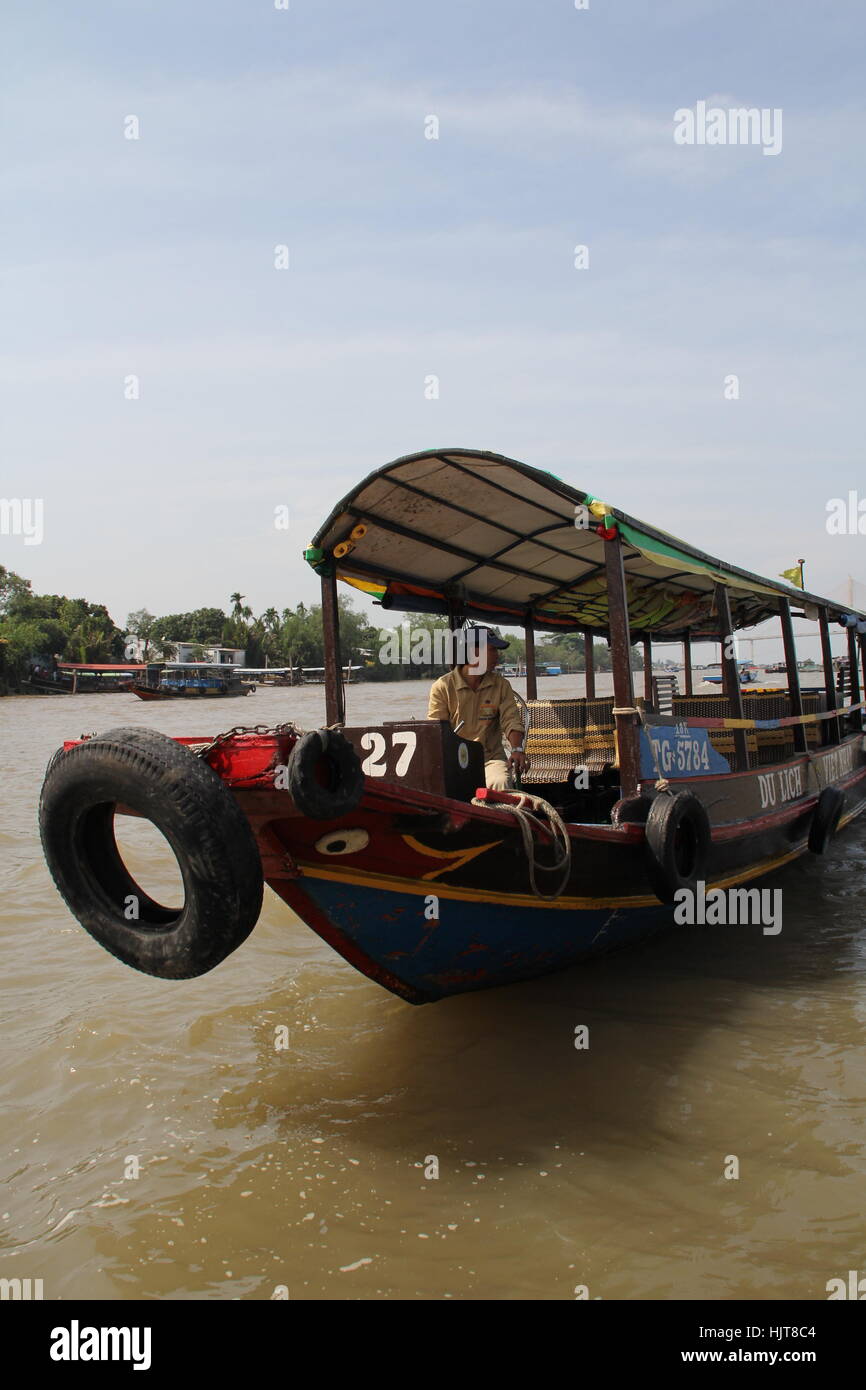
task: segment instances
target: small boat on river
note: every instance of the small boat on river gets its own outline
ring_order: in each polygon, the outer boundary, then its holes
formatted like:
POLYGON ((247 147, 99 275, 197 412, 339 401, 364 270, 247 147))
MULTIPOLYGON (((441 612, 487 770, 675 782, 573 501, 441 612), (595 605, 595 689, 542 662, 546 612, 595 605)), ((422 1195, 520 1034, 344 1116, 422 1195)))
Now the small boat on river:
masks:
POLYGON ((241 675, 245 669, 226 664, 188 663, 159 663, 147 666, 147 679, 135 683, 130 687, 133 694, 145 701, 159 701, 171 699, 228 698, 244 696, 255 692, 255 685, 242 680, 241 675))
POLYGON ((312 930, 365 976, 414 1005, 538 976, 638 939, 673 921, 673 907, 697 898, 754 903, 746 887, 807 853, 819 854, 866 806, 866 774, 861 677, 866 678, 866 614, 730 565, 554 476, 498 454, 452 448, 409 455, 374 471, 335 505, 305 555, 321 581, 326 666, 324 727, 306 731, 286 713, 285 723, 175 739, 142 728, 120 729, 65 743, 49 764, 40 800, 40 825, 47 863, 69 908, 93 938, 126 964, 163 979, 199 976, 223 961, 253 931, 266 882, 312 930), (394 614, 438 614, 455 631, 467 622, 522 628, 526 645, 525 775, 513 792, 486 788, 483 748, 440 720, 353 721, 347 712, 337 594, 344 582, 394 614), (182 906, 159 905, 140 889, 119 855, 113 829, 116 814, 142 815, 161 829, 179 860, 186 894, 182 906), (753 694, 743 690, 730 637, 772 617, 778 622, 786 658, 787 686, 753 694), (563 676, 553 698, 538 698, 534 639, 537 633, 582 635, 586 694, 569 693, 563 676), (800 690, 791 605, 820 635, 823 662, 820 688, 800 690), (723 687, 708 694, 693 690, 691 649, 695 640, 720 644, 723 687), (653 673, 653 641, 683 643, 683 673, 653 673), (596 694, 594 642, 610 644, 614 695, 596 694), (849 661, 845 691, 837 693, 830 626, 844 628, 849 661), (635 643, 643 653, 643 677, 636 690, 631 658, 635 643))
POLYGON ((55 661, 52 669, 36 667, 32 670, 29 678, 22 683, 26 693, 45 695, 102 694, 121 693, 132 688, 135 682, 147 669, 142 663, 83 663, 55 661))
MULTIPOLYGON (((741 685, 754 684, 758 682, 760 674, 759 668, 749 661, 741 661, 736 663, 738 677, 741 685)), ((710 673, 703 676, 706 683, 723 685, 724 675, 722 663, 714 663, 704 669, 710 673)))

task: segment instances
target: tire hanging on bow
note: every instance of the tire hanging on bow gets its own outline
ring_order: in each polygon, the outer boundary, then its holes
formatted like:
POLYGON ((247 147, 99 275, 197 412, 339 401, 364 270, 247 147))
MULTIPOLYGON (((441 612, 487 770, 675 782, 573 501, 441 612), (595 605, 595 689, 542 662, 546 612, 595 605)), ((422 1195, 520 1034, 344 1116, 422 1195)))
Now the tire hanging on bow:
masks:
POLYGON ((256 924, 262 904, 263 874, 260 854, 252 830, 230 789, 206 763, 174 740, 147 728, 129 727, 110 730, 51 757, 40 797, 39 824, 46 860, 58 889, 72 913, 99 944, 129 966, 163 979, 191 978, 208 972, 241 945, 256 924), (121 805, 153 824, 172 848, 183 880, 183 903, 177 907, 165 907, 144 891, 127 868, 115 839, 114 821, 121 805))
POLYGON ((320 729, 305 734, 296 742, 289 759, 287 777, 288 789, 297 808, 306 816, 315 820, 332 820, 347 814, 357 806, 363 794, 365 779, 357 753, 347 738, 335 729, 320 729))

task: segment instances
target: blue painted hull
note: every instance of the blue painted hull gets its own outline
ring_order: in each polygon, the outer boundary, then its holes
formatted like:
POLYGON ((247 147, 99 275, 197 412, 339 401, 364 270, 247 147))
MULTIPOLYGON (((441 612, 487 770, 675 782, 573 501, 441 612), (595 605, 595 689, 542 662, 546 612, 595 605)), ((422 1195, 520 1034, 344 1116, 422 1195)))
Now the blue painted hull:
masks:
POLYGON ((658 904, 628 908, 551 909, 549 903, 536 906, 494 904, 442 896, 438 901, 439 920, 425 918, 425 896, 305 876, 292 895, 296 909, 315 927, 316 909, 331 927, 326 939, 360 969, 410 1002, 423 1003, 456 994, 518 982, 561 969, 639 939, 672 922, 671 910, 658 904), (305 897, 315 910, 308 917, 300 899, 305 897))

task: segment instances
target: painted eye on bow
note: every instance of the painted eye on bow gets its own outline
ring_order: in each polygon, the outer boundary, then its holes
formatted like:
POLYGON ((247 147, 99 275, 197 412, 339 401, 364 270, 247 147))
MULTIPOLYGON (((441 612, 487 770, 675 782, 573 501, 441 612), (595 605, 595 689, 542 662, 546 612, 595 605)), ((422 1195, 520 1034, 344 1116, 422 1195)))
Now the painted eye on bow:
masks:
POLYGON ((319 853, 334 856, 355 853, 366 847, 369 843, 369 835, 367 831, 360 828, 331 832, 319 838, 315 843, 315 848, 319 853))

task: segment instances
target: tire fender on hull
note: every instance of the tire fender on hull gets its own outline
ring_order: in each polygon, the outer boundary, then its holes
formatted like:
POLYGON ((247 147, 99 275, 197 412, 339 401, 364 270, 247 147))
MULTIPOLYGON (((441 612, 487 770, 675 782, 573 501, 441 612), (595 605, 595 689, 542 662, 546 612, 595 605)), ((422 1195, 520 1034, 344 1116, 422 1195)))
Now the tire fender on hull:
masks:
POLYGON ((695 890, 697 882, 705 878, 711 840, 710 822, 703 804, 690 792, 683 791, 672 795, 662 792, 652 802, 646 821, 646 861, 647 873, 654 892, 662 903, 672 904, 678 891, 684 889, 695 890))
POLYGON ((316 820, 336 819, 354 810, 363 795, 365 779, 357 753, 347 738, 336 730, 320 729, 305 734, 297 741, 290 755, 286 779, 288 788, 296 807, 303 815, 316 820))
POLYGON ((172 739, 146 728, 119 728, 101 734, 51 758, 40 797, 39 822, 45 856, 56 885, 70 910, 100 945, 131 967, 161 978, 192 978, 212 969, 245 941, 258 919, 264 892, 260 853, 251 828, 230 790, 207 764, 172 739), (118 803, 127 806, 154 824, 174 851, 183 880, 184 902, 181 908, 167 908, 154 901, 132 878, 119 852, 114 833, 114 816, 118 803), (136 906, 132 921, 126 916, 131 900, 136 906))
POLYGON ((843 793, 837 788, 827 787, 820 793, 809 831, 808 848, 813 854, 823 854, 836 831, 842 814, 845 798, 843 793))

